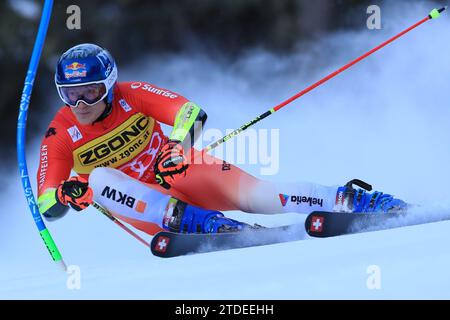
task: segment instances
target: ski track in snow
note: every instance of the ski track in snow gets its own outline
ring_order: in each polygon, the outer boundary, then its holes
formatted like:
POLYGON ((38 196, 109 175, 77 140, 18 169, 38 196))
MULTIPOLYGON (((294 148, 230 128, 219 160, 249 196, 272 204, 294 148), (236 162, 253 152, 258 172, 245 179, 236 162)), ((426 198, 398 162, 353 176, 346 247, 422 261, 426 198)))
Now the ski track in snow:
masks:
MULTIPOLYGON (((47 224, 67 264, 79 266, 81 273, 81 289, 69 290, 66 285, 69 276, 57 268, 48 255, 28 211, 18 177, 13 174, 2 191, 3 209, 0 215, 0 298, 7 299, 340 299, 450 299, 450 258, 447 246, 450 241, 450 222, 445 221, 325 239, 308 238, 302 241, 166 259, 154 258, 147 249, 92 208, 82 213, 70 212, 64 219, 47 224), (368 290, 368 268, 373 265, 380 267, 381 289, 368 290)), ((450 53, 449 33, 450 19, 448 13, 439 20, 429 22, 262 122, 257 128, 280 128, 279 174, 262 178, 284 182, 299 179, 330 185, 342 184, 353 178, 361 178, 376 188, 422 207, 401 223, 412 224, 449 215, 450 145, 448 100, 443 94, 449 91, 450 53)), ((397 4, 383 12, 383 30, 336 33, 319 40, 290 56, 278 57, 265 52, 255 51, 226 65, 199 53, 188 56, 149 56, 121 73, 120 80, 142 80, 180 92, 205 108, 210 116, 206 128, 230 129, 238 127, 416 21, 438 4, 429 2, 397 4)), ((248 222, 272 226, 304 222, 305 215, 290 214, 267 216, 230 212, 229 216, 248 222)), ((38 140, 28 150, 30 175, 34 176, 37 168, 38 140)), ((254 175, 260 176, 259 165, 239 165, 254 175)))
POLYGON ((350 229, 354 232, 374 231, 416 225, 435 222, 450 220, 450 211, 448 208, 438 207, 423 207, 419 208, 409 209, 407 215, 394 215, 390 218, 383 222, 376 225, 367 227, 363 224, 356 222, 354 222, 350 229))

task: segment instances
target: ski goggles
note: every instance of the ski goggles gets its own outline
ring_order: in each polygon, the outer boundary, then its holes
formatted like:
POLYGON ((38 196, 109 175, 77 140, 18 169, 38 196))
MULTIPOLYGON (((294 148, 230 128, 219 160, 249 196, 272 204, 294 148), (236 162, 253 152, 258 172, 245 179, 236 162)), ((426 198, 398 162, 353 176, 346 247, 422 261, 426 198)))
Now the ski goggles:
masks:
POLYGON ((58 92, 61 99, 68 105, 73 108, 78 107, 79 103, 82 102, 89 106, 93 105, 104 99, 108 93, 105 83, 101 82, 102 83, 93 83, 82 85, 57 85, 58 92))

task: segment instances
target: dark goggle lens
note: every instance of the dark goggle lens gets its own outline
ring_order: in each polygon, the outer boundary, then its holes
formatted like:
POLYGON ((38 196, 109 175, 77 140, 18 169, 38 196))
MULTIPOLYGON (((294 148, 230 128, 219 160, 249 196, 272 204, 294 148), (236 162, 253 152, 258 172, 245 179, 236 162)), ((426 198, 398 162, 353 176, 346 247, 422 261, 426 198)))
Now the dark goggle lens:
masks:
POLYGON ((80 100, 90 105, 94 104, 98 102, 103 99, 106 93, 106 88, 104 84, 92 84, 90 85, 79 86, 65 87, 60 87, 59 89, 62 97, 65 103, 69 104, 71 106, 75 107, 80 100))

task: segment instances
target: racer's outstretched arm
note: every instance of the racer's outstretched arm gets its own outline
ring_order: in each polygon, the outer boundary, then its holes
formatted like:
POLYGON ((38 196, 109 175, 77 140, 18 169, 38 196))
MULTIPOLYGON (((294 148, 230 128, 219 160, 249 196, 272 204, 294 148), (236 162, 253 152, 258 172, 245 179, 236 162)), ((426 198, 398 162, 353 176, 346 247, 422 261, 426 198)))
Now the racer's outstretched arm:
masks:
POLYGON ((38 192, 38 206, 41 214, 49 221, 55 220, 65 215, 70 207, 61 203, 57 196, 57 189, 61 182, 69 177, 73 162, 70 151, 63 138, 64 130, 55 123, 51 123, 40 146, 40 155, 39 166, 37 174, 38 192))
POLYGON ((178 111, 175 119, 172 132, 169 138, 172 141, 179 141, 183 147, 184 150, 186 151, 193 147, 194 143, 198 138, 202 130, 203 126, 207 119, 207 113, 203 110, 193 102, 186 102, 178 111))
POLYGON ((145 82, 126 82, 118 84, 119 89, 123 96, 135 105, 140 108, 140 111, 160 122, 173 127, 170 137, 171 140, 182 142, 183 147, 186 151, 193 146, 200 131, 207 118, 207 113, 197 105, 181 95, 145 82))

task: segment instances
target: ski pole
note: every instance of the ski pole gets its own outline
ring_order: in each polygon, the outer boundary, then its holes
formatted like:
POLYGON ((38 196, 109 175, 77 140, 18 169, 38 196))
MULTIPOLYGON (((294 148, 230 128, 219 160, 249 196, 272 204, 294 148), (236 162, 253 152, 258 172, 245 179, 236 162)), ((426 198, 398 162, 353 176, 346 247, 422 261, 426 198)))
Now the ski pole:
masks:
POLYGON ((124 230, 135 238, 146 246, 150 248, 150 243, 147 242, 142 238, 130 229, 123 224, 116 218, 105 208, 96 202, 94 200, 91 204, 91 205, 111 220, 124 230))
POLYGON ((23 189, 25 194, 30 211, 37 227, 41 237, 45 244, 53 260, 59 264, 64 270, 68 270, 57 247, 50 233, 42 219, 34 197, 29 178, 25 152, 26 140, 26 129, 27 115, 32 91, 42 50, 45 40, 53 5, 53 0, 45 0, 38 31, 35 41, 25 81, 20 103, 20 108, 17 125, 17 151, 19 171, 23 189))
POLYGON ((205 148, 202 152, 208 152, 223 143, 237 135, 248 128, 281 109, 285 106, 321 85, 357 63, 366 58, 375 52, 386 46, 410 31, 421 25, 429 20, 439 18, 442 12, 447 9, 447 6, 440 9, 433 9, 426 18, 423 19, 376 47, 325 77, 286 100, 252 120, 246 123, 239 128, 213 143, 205 148))

